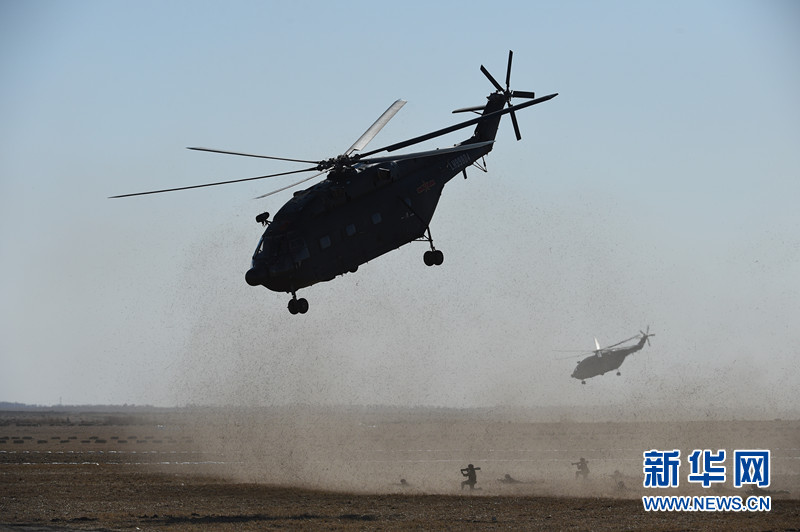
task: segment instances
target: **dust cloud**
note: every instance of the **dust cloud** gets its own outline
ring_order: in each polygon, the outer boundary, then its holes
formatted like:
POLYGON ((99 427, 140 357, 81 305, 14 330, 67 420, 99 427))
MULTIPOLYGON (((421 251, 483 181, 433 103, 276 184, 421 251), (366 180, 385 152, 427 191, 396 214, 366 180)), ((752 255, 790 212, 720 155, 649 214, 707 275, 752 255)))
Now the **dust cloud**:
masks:
MULTIPOLYGON (((471 463, 478 467, 478 495, 521 494, 634 498, 642 496, 642 452, 652 449, 681 449, 684 457, 697 448, 727 449, 772 448, 772 487, 796 493, 800 485, 800 471, 796 443, 800 437, 800 421, 729 422, 725 421, 663 422, 530 422, 531 412, 518 409, 463 410, 419 408, 290 406, 267 408, 210 408, 195 410, 183 420, 208 464, 206 472, 240 481, 357 492, 398 493, 461 493, 461 469, 471 463), (575 463, 581 458, 588 460, 590 472, 587 479, 577 479, 575 463), (501 482, 507 474, 519 483, 501 482)), ((683 486, 681 493, 695 493, 697 486, 683 486)), ((717 489, 732 490, 731 481, 717 489)))
MULTIPOLYGON (((471 201, 456 193, 441 200, 450 210, 439 226, 439 238, 448 243, 444 268, 423 267, 420 246, 409 245, 361 267, 358 272, 303 290, 311 305, 308 315, 290 316, 285 307, 289 296, 248 287, 242 279, 248 263, 242 253, 259 235, 240 230, 209 235, 187 261, 173 321, 187 332, 181 352, 176 354, 171 403, 200 409, 192 429, 200 452, 208 454, 211 470, 239 480, 344 490, 458 492, 462 466, 478 465, 480 493, 595 494, 636 497, 641 484, 642 452, 654 448, 773 448, 777 454, 776 483, 786 489, 797 489, 796 450, 798 424, 800 409, 796 397, 786 396, 797 374, 786 347, 796 333, 773 322, 747 332, 741 328, 763 296, 732 299, 738 278, 708 272, 698 277, 697 263, 656 248, 624 218, 568 211, 557 203, 526 212, 523 203, 510 201, 505 222, 516 224, 513 238, 499 239, 486 224, 463 227, 471 201), (630 336, 651 325, 652 344, 625 360, 619 377, 611 373, 581 383, 569 377, 576 361, 558 359, 557 349, 591 349, 595 335, 605 346, 630 336), (592 472, 588 482, 575 482, 573 461, 586 457, 592 472), (513 486, 496 481, 507 473, 524 482, 513 486), (630 489, 619 490, 614 474, 630 489)), ((490 202, 499 192, 481 188, 471 192, 490 202)))
POLYGON ((170 316, 174 328, 186 336, 178 353, 164 353, 175 373, 169 404, 229 405, 245 407, 300 404, 470 408, 513 406, 533 408, 567 408, 580 421, 583 408, 609 420, 764 419, 797 417, 800 409, 797 397, 785 394, 799 374, 790 349, 798 332, 779 323, 744 329, 749 315, 793 313, 779 305, 757 312, 750 309, 760 301, 743 298, 733 307, 727 298, 737 289, 712 276, 703 290, 696 276, 683 280, 682 266, 663 266, 651 247, 622 244, 629 234, 619 221, 607 220, 608 227, 591 230, 589 217, 569 218, 558 205, 542 207, 526 218, 511 205, 508 223, 519 223, 513 234, 528 238, 522 251, 516 242, 499 241, 488 234, 468 235, 454 220, 464 219, 463 206, 442 218, 442 238, 452 250, 440 268, 426 268, 420 260, 423 245, 410 244, 361 267, 358 272, 301 291, 311 304, 308 315, 292 316, 285 310, 289 296, 247 286, 243 281, 249 245, 258 238, 258 230, 222 229, 191 249, 170 316), (605 346, 630 336, 650 325, 655 334, 650 345, 625 360, 619 377, 611 373, 589 380, 585 386, 569 377, 577 359, 560 359, 558 349, 592 349, 595 336, 605 346))

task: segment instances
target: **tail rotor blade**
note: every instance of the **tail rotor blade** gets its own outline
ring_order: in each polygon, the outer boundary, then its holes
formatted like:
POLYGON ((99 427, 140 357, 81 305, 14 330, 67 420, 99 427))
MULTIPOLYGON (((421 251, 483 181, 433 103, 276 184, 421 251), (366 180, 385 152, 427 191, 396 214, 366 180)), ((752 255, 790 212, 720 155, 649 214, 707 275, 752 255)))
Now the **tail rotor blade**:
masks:
POLYGON ((652 345, 651 344, 649 338, 653 336, 655 336, 655 334, 650 334, 649 331, 649 324, 644 332, 640 330, 641 337, 645 339, 647 342, 648 346, 652 345))
MULTIPOLYGON (((514 112, 513 109, 510 113, 511 118, 515 133, 517 141, 521 140, 521 135, 516 117, 514 112)), ((509 108, 513 108, 513 107, 509 102, 509 108)))
POLYGON ((524 91, 512 91, 511 95, 512 97, 525 98, 532 99, 536 97, 534 92, 524 91))
POLYGON ((510 84, 511 64, 512 65, 513 50, 509 50, 507 69, 506 82, 506 92, 510 91, 509 90, 510 84))
POLYGON ((503 88, 488 71, 482 64, 480 68, 480 69, 489 80, 496 88, 496 89, 501 92, 505 92, 503 88))

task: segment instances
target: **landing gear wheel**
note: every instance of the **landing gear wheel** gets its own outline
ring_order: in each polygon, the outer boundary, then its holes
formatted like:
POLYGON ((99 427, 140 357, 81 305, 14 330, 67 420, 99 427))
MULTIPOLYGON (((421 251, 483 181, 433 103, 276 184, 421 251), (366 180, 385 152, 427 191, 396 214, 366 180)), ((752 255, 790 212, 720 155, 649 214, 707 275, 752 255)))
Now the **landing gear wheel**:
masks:
POLYGON ((443 264, 444 258, 443 252, 439 250, 431 250, 425 252, 423 256, 424 263, 428 266, 441 265, 443 264))
POLYGON ((583 379, 581 382, 582 385, 585 385, 586 383, 585 379, 584 381, 583 379))
POLYGON ((289 312, 293 315, 300 313, 301 314, 305 314, 309 308, 309 304, 305 298, 298 299, 294 298, 289 301, 288 306, 289 312))
POLYGON ((618 376, 621 376, 621 373, 619 371, 615 374, 618 376))

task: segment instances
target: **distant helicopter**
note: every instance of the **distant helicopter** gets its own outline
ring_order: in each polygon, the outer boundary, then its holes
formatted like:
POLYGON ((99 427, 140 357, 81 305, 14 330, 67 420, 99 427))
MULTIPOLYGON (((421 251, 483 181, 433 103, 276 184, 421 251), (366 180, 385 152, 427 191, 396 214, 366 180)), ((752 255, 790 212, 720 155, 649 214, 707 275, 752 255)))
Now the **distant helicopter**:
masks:
MULTIPOLYGON (((580 379, 582 384, 586 384, 585 379, 604 374, 610 371, 616 370, 621 366, 627 356, 642 349, 645 343, 650 344, 649 338, 656 335, 649 333, 649 324, 645 332, 640 331, 640 334, 606 347, 602 348, 595 337, 595 344, 596 348, 592 355, 580 361, 571 376, 576 379, 580 379), (635 339, 639 339, 637 343, 633 345, 625 347, 616 347, 635 339)), ((622 375, 618 370, 617 375, 622 375)))
POLYGON ((292 314, 305 314, 309 307, 307 300, 296 296, 298 290, 356 270, 360 265, 412 241, 426 241, 431 248, 422 255, 426 266, 442 265, 444 254, 434 247, 430 224, 445 183, 461 172, 466 180, 466 168, 472 165, 485 172, 486 166, 477 162, 491 151, 502 115, 510 114, 517 140, 522 139, 514 112, 554 98, 557 93, 537 98, 533 92, 510 90, 510 77, 513 52, 509 51, 505 87, 501 86, 482 64, 480 70, 497 90, 489 95, 485 105, 460 109, 452 112, 480 112, 480 117, 378 149, 359 154, 406 102, 402 100, 395 101, 358 140, 340 156, 322 160, 303 160, 194 147, 188 148, 193 150, 311 164, 310 168, 255 177, 113 196, 117 198, 198 188, 267 178, 295 173, 314 172, 311 176, 257 198, 262 198, 315 178, 327 172, 325 179, 305 190, 297 191, 271 220, 266 212, 255 217, 266 228, 253 253, 251 265, 244 278, 250 286, 263 286, 273 291, 291 293, 288 309, 292 314), (471 137, 453 147, 392 156, 370 157, 382 152, 391 152, 468 127, 474 125, 475 129, 471 137), (514 106, 511 98, 523 98, 530 101, 514 106))

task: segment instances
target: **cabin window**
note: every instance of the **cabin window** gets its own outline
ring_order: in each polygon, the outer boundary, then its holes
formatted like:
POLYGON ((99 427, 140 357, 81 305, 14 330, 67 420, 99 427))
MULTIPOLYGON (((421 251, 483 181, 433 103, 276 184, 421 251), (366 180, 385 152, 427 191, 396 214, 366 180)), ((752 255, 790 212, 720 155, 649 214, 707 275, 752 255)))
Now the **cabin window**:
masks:
POLYGON ((373 224, 377 224, 381 222, 382 220, 380 213, 377 212, 372 215, 372 220, 373 224))
POLYGON ((345 232, 347 236, 354 236, 356 232, 356 229, 354 224, 350 224, 345 227, 345 232))
POLYGON ((330 236, 326 235, 322 237, 321 237, 319 241, 320 247, 321 249, 325 249, 331 246, 331 241, 330 236))

